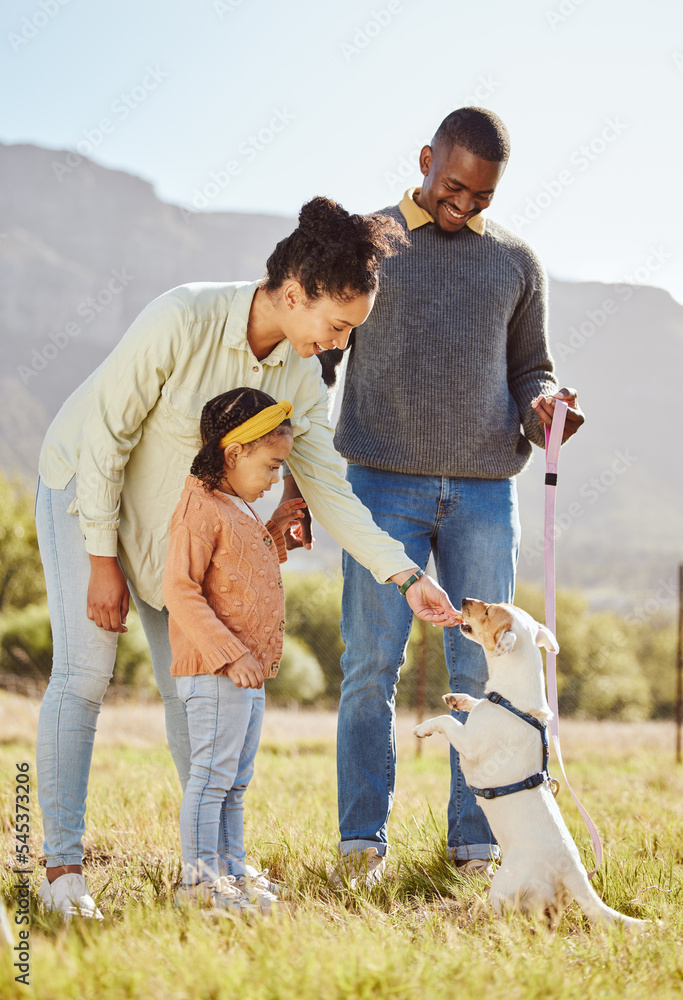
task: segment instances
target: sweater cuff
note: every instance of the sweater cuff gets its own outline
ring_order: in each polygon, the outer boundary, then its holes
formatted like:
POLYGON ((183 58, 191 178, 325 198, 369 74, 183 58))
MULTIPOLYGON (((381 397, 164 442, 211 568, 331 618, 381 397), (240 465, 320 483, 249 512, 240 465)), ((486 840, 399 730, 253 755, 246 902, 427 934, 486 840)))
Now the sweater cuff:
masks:
POLYGON ((277 523, 272 520, 268 520, 265 525, 266 529, 272 538, 276 546, 279 562, 284 563, 287 559, 287 553, 286 544, 283 533, 277 523))
POLYGON ((249 651, 231 632, 226 638, 225 643, 208 651, 203 649, 201 652, 203 662, 214 675, 226 665, 234 662, 249 651))

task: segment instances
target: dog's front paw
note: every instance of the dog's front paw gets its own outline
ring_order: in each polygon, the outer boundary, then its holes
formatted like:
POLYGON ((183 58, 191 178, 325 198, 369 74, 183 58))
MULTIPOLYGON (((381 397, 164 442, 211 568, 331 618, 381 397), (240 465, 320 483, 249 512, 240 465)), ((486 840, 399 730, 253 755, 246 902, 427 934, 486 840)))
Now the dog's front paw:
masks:
POLYGON ((477 699, 462 693, 449 693, 442 696, 442 699, 451 710, 470 712, 477 703, 477 699))
POLYGON ((433 735, 434 731, 435 731, 430 721, 424 722, 420 724, 413 729, 413 734, 419 738, 424 738, 433 735))

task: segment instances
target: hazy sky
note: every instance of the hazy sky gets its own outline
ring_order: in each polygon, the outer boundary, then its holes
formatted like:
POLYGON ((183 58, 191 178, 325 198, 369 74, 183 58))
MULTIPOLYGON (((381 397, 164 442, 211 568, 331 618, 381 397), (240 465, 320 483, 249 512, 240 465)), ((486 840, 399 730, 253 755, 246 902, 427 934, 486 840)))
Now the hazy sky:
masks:
MULTIPOLYGON (((514 151, 489 214, 525 237, 539 251, 550 273, 564 279, 632 280, 664 287, 683 303, 681 163, 683 159, 683 4, 678 0, 402 0, 289 0, 7 0, 0 10, 0 86, 3 97, 0 140, 82 152, 104 165, 134 172, 153 183, 160 198, 187 206, 294 215, 302 202, 317 193, 329 194, 353 211, 367 211, 397 202, 406 187, 420 182, 415 155, 448 112, 465 103, 490 107, 501 115, 510 129, 514 151)), ((78 161, 55 155, 55 172, 78 161)))

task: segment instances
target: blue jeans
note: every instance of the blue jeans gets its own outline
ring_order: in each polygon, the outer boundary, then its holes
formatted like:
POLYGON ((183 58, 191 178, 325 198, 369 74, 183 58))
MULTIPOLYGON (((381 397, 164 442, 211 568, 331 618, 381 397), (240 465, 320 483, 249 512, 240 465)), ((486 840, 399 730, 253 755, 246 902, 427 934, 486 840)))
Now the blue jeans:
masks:
MULTIPOLYGON (((114 667, 118 634, 104 631, 87 618, 86 603, 90 565, 77 515, 66 513, 75 496, 75 477, 64 490, 51 490, 39 481, 36 502, 37 534, 46 583, 53 642, 53 663, 50 681, 41 705, 36 753, 39 802, 43 813, 44 847, 48 867, 82 864, 85 808, 93 745, 100 707, 114 667)), ((168 743, 182 784, 189 774, 190 749, 185 708, 176 695, 175 679, 170 674, 171 657, 166 610, 157 611, 140 599, 130 588, 149 644, 156 681, 164 703, 168 743)))
POLYGON ((265 690, 238 688, 226 675, 201 675, 176 678, 178 696, 186 706, 192 751, 190 777, 185 790, 180 813, 180 832, 183 861, 183 883, 188 884, 215 879, 223 875, 241 876, 246 872, 243 830, 243 801, 245 792, 254 772, 254 762, 259 743, 265 703, 265 690))
MULTIPOLYGON (((343 558, 344 582, 341 629, 346 648, 341 660, 343 673, 338 725, 338 782, 340 846, 343 855, 374 846, 382 856, 388 851, 387 828, 394 797, 396 761, 395 726, 395 694, 413 617, 408 603, 394 585, 379 585, 370 573, 344 551, 343 558)), ((376 523, 405 546, 409 558, 424 569, 433 552, 439 581, 457 608, 466 596, 490 602, 512 601, 520 533, 515 480, 489 480, 401 474, 350 463, 346 476, 358 498, 371 512, 376 523)), ((462 776, 457 753, 451 747, 451 788, 448 812, 448 854, 454 860, 497 857, 501 854, 483 813, 462 776)), ((462 636, 458 627, 444 628, 444 647, 451 689, 481 698, 487 679, 486 659, 480 647, 462 636)), ((463 722, 467 714, 454 713, 463 722)))

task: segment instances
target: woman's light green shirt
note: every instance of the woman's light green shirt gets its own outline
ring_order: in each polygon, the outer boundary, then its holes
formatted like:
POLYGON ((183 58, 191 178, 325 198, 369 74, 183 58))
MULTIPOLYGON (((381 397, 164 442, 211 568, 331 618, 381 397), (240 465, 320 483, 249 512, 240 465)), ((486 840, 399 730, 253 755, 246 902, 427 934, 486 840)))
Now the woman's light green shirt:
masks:
POLYGON ((78 513, 87 551, 92 555, 119 556, 125 572, 142 599, 157 609, 163 607, 162 576, 168 545, 170 519, 200 444, 199 422, 203 404, 220 393, 242 386, 261 389, 275 398, 291 400, 294 444, 288 463, 316 520, 381 583, 415 564, 406 556, 403 546, 375 525, 368 510, 355 498, 343 475, 343 463, 333 447, 333 432, 327 417, 327 394, 316 358, 302 359, 285 339, 262 361, 257 360, 247 342, 247 321, 257 283, 232 283, 197 283, 178 287, 158 297, 143 310, 106 360, 66 401, 49 428, 41 451, 39 473, 46 486, 62 490, 76 473, 77 494, 72 513, 78 513))

